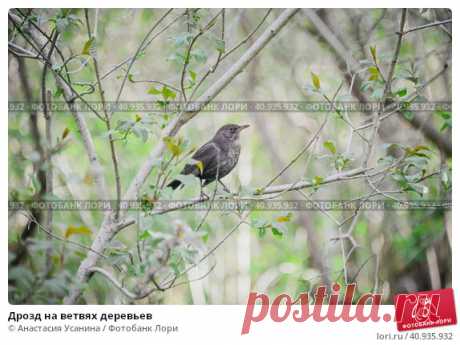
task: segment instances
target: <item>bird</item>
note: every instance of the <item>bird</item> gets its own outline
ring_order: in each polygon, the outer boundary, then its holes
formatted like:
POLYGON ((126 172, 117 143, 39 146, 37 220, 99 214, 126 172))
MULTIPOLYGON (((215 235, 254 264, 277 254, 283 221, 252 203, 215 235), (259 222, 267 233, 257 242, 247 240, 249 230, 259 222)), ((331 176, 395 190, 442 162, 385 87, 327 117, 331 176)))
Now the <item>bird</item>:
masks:
MULTIPOLYGON (((228 188, 224 185, 221 179, 229 174, 237 164, 239 158, 241 147, 239 142, 240 132, 250 126, 248 125, 227 124, 217 130, 213 138, 202 146, 193 154, 192 159, 197 162, 193 164, 186 164, 180 174, 183 175, 193 175, 200 179, 202 188, 217 179, 227 192, 229 192, 228 188)), ((176 179, 166 185, 174 190, 184 186, 180 180, 176 179)))

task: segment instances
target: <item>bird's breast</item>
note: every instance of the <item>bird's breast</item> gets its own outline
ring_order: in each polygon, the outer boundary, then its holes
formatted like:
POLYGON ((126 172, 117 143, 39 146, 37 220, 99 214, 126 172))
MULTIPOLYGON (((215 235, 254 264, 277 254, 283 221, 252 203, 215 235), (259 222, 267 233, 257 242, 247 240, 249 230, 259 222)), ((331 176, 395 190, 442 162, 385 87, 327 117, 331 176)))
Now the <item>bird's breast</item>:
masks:
POLYGON ((240 153, 241 147, 239 143, 233 143, 230 148, 228 154, 228 164, 233 167, 234 166, 235 166, 238 161, 240 153))

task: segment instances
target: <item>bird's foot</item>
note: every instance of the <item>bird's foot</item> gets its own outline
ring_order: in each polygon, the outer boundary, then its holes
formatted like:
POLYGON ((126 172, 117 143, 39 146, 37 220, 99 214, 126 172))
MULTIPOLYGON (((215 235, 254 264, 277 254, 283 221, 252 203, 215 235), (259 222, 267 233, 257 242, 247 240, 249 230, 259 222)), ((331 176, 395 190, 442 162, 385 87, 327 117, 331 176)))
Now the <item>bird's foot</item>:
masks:
POLYGON ((219 182, 222 186, 225 192, 226 192, 233 195, 233 194, 226 186, 223 182, 219 180, 219 182))
POLYGON ((210 199, 208 195, 203 191, 200 191, 200 199, 207 200, 209 200, 210 199))

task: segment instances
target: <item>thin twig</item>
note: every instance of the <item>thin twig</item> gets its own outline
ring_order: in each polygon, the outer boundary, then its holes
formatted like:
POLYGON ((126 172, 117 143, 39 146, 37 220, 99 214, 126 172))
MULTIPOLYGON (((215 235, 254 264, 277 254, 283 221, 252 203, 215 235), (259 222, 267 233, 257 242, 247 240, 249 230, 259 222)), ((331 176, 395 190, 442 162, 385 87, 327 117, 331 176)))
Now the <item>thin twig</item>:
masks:
POLYGON ((185 102, 187 102, 187 97, 185 89, 185 77, 189 63, 190 65, 191 53, 193 47, 198 40, 198 38, 202 36, 205 32, 212 28, 215 23, 216 19, 224 10, 220 10, 216 15, 211 18, 209 22, 205 25, 203 29, 200 29, 196 35, 192 39, 188 47, 185 55, 184 62, 182 69, 180 81, 181 91, 185 102))
MULTIPOLYGON (((98 62, 95 54, 91 54, 94 66, 95 73, 104 115, 105 117, 105 121, 108 137, 110 147, 111 157, 113 165, 115 178, 116 188, 116 196, 115 216, 114 218, 117 222, 119 218, 120 209, 121 189, 121 184, 119 168, 118 159, 115 148, 115 145, 111 127, 111 119, 107 111, 106 102, 99 71, 98 62)), ((86 19, 88 39, 93 41, 94 48, 96 44, 96 36, 93 36, 90 27, 89 18, 87 9, 85 9, 85 19, 86 19)))
POLYGON ((324 120, 318 129, 315 133, 306 144, 289 163, 276 175, 264 186, 262 190, 265 191, 274 182, 287 170, 307 151, 316 140, 327 123, 327 122, 329 118, 326 114, 326 116, 324 120))
POLYGON ((452 19, 448 19, 448 20, 439 21, 423 25, 411 28, 404 31, 397 32, 398 35, 405 35, 411 32, 417 31, 436 26, 452 23, 452 19))
POLYGON ((92 273, 96 272, 100 274, 106 278, 108 280, 118 289, 126 296, 131 299, 136 300, 134 299, 139 299, 137 295, 124 288, 122 284, 117 281, 112 275, 112 274, 103 269, 99 267, 93 267, 89 269, 92 273))
POLYGON ((262 19, 257 25, 252 32, 248 34, 245 38, 233 47, 228 50, 222 57, 222 61, 243 45, 248 42, 251 38, 258 30, 263 24, 269 15, 271 13, 272 9, 268 9, 266 13, 262 19))
POLYGON ((161 23, 173 10, 174 9, 169 9, 156 21, 152 27, 145 36, 141 43, 138 47, 135 53, 131 59, 127 68, 121 85, 116 98, 115 103, 116 104, 118 104, 125 85, 129 75, 132 67, 139 56, 140 53, 144 46, 148 40, 148 39, 153 32, 161 23))
MULTIPOLYGON (((391 86, 396 65, 398 60, 403 36, 400 32, 403 32, 406 20, 407 9, 402 9, 400 24, 400 31, 391 63, 389 71, 387 76, 381 101, 382 109, 385 104, 391 91, 391 86)), ((374 148, 378 130, 380 125, 380 118, 382 110, 380 110, 374 115, 373 130, 365 155, 363 162, 363 167, 367 167, 374 148)))
POLYGON ((223 9, 221 13, 222 13, 221 34, 221 39, 224 43, 224 51, 219 51, 215 62, 213 66, 211 66, 205 74, 201 77, 199 81, 194 88, 190 96, 190 99, 193 99, 200 87, 203 83, 211 74, 215 72, 222 59, 222 56, 225 50, 225 9, 223 9))
POLYGON ((165 86, 169 88, 178 92, 181 92, 181 90, 173 85, 162 81, 156 80, 135 80, 132 78, 131 77, 130 82, 135 83, 151 83, 160 85, 165 86))

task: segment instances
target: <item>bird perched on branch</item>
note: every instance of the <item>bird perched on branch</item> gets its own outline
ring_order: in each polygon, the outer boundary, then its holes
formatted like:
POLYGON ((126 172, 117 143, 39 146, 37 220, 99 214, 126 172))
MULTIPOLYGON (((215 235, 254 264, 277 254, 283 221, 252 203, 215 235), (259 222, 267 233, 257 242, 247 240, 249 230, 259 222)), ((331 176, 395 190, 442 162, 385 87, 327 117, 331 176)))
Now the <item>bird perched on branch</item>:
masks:
MULTIPOLYGON (((240 132, 250 125, 244 125, 240 126, 235 124, 227 124, 220 128, 211 140, 199 148, 192 157, 197 162, 194 164, 186 164, 181 174, 186 175, 192 174, 200 179, 203 187, 217 179, 222 185, 227 192, 228 190, 222 182, 221 179, 230 173, 236 165, 238 161, 240 153, 240 145, 239 140, 240 132)), ((176 179, 169 183, 168 186, 174 189, 184 186, 182 182, 176 179)))

